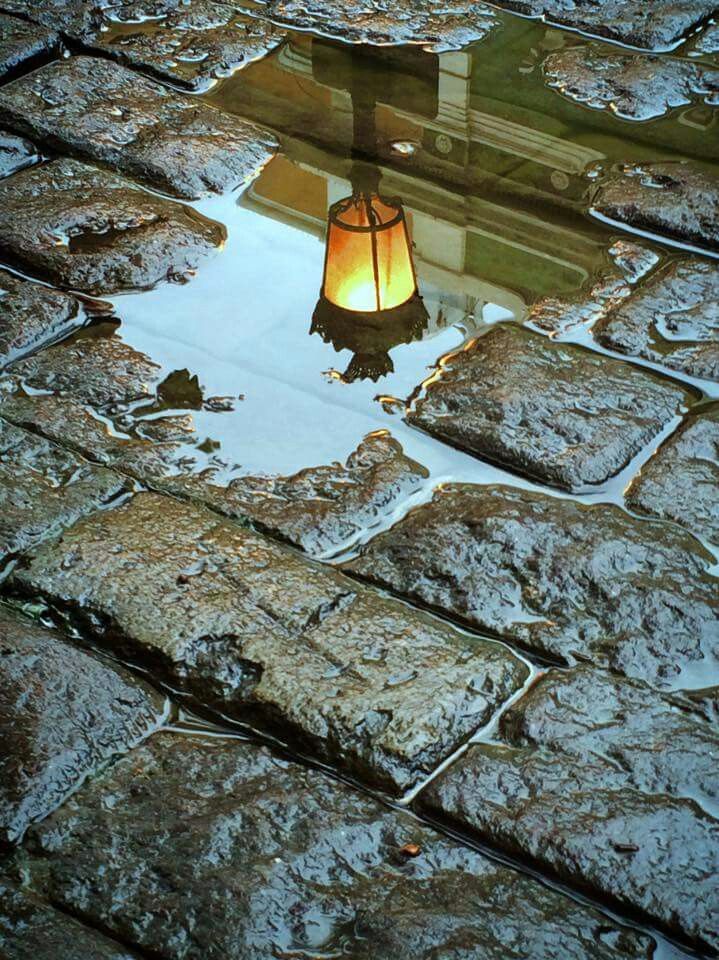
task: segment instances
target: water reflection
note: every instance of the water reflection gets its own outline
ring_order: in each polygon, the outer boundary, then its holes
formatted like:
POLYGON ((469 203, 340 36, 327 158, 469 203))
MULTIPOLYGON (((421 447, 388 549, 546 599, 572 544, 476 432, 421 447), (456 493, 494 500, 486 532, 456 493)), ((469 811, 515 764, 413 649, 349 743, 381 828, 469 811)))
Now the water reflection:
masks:
POLYGON ((405 214, 400 198, 389 197, 380 191, 381 172, 377 164, 377 138, 375 112, 383 78, 380 70, 368 77, 363 70, 364 51, 342 51, 340 73, 348 84, 353 106, 353 131, 352 157, 369 157, 373 162, 355 162, 350 172, 352 194, 332 204, 328 213, 326 247, 321 296, 313 315, 311 331, 319 333, 338 350, 351 349, 354 356, 341 378, 346 384, 365 378, 375 381, 394 370, 389 350, 398 344, 418 339, 427 326, 428 314, 420 297, 405 214))

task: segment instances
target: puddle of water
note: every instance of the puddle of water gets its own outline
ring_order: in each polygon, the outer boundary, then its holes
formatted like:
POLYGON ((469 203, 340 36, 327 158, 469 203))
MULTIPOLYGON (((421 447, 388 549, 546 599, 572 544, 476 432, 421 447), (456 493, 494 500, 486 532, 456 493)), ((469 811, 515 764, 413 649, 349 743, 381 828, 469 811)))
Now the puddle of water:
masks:
MULTIPOLYGON (((649 122, 631 122, 569 101, 547 85, 540 69, 546 54, 590 41, 537 22, 500 14, 501 26, 485 40, 460 52, 435 55, 416 48, 357 49, 305 34, 293 34, 274 53, 219 81, 201 99, 277 130, 283 150, 244 191, 196 202, 192 208, 227 227, 227 245, 185 284, 164 283, 151 290, 110 298, 121 323, 117 334, 160 366, 158 398, 138 403, 133 411, 137 427, 176 412, 190 413, 196 436, 184 454, 195 459, 195 471, 216 467, 215 483, 246 475, 289 474, 306 467, 345 460, 367 433, 388 429, 409 455, 429 469, 429 479, 355 538, 333 551, 335 560, 352 557, 362 543, 430 497, 435 485, 445 482, 502 483, 567 497, 432 439, 402 422, 403 403, 432 372, 438 360, 497 322, 525 320, 530 304, 544 296, 577 296, 613 265, 607 250, 625 228, 599 222, 589 211, 590 189, 618 164, 681 157, 716 168, 718 111, 691 105, 649 122), (311 330, 322 281, 327 207, 350 192, 351 147, 355 133, 351 90, 360 88, 375 102, 376 144, 384 192, 403 201, 428 320, 423 330, 311 330)), ((622 502, 628 481, 676 426, 675 420, 617 476, 576 496, 585 503, 622 502)), ((72 247, 98 251, 114 237, 112 231, 69 239, 72 247)), ((594 342, 587 324, 560 337, 611 355, 594 342)), ((672 374, 706 396, 719 396, 719 385, 672 374)), ((663 265, 678 254, 654 237, 647 244, 663 265)), ((123 431, 104 410, 95 412, 111 432, 123 431)), ((630 359, 639 366, 660 370, 655 363, 630 359)), ((113 25, 118 35, 138 25, 113 25)))
MULTIPOLYGON (((164 283, 151 290, 110 298, 121 323, 116 334, 161 366, 157 398, 138 402, 133 412, 137 424, 189 410, 200 444, 185 451, 197 460, 197 470, 222 462, 216 483, 245 475, 290 474, 305 467, 345 460, 367 433, 389 429, 407 454, 428 468, 429 477, 418 489, 325 559, 339 562, 354 556, 363 543, 430 498, 437 484, 446 482, 503 483, 560 497, 570 497, 456 450, 402 423, 402 406, 380 400, 409 398, 441 359, 496 322, 525 320, 529 304, 543 296, 575 295, 611 264, 607 249, 626 229, 590 217, 589 188, 618 163, 681 157, 709 165, 717 158, 717 111, 690 104, 649 123, 634 123, 566 101, 543 81, 541 66, 545 54, 588 41, 537 22, 500 15, 502 25, 489 39, 462 52, 436 55, 417 50, 376 50, 364 57, 339 44, 296 33, 272 55, 217 83, 202 97, 208 102, 276 129, 284 150, 245 191, 194 203, 194 210, 226 226, 228 243, 186 285, 164 283), (414 246, 415 265, 429 320, 422 331, 383 330, 373 335, 311 330, 322 279, 326 214, 330 203, 348 195, 353 119, 348 76, 355 70, 376 95, 377 142, 386 193, 402 197, 414 246)), ((627 483, 678 424, 677 418, 617 476, 574 497, 586 503, 622 503, 627 483)), ((169 728, 189 734, 251 736, 183 716, 169 728)), ((473 739, 491 740, 502 715, 543 672, 531 664, 527 683, 473 739)), ((70 248, 96 252, 115 238, 112 231, 69 238, 70 248)), ((613 356, 595 343, 585 325, 561 337, 613 356)), ((674 375, 706 396, 719 396, 719 385, 674 375)), ((647 238, 663 264, 676 255, 656 237, 647 238)), ((656 956, 666 960, 686 954, 660 940, 656 956)), ((127 24, 112 27, 118 41, 137 27, 127 24)), ((431 775, 430 780, 468 748, 466 744, 431 775)), ((683 682, 703 687, 706 676, 682 677, 683 682)), ((110 431, 119 434, 110 416, 96 412, 110 431)), ((400 685, 411 677, 399 674, 387 682, 400 685)), ((108 335, 95 326, 80 335, 108 335)), ((631 360, 640 366, 660 370, 655 363, 631 360)), ((425 781, 402 801, 410 803, 425 781)), ((318 916, 319 943, 326 933, 318 916)))

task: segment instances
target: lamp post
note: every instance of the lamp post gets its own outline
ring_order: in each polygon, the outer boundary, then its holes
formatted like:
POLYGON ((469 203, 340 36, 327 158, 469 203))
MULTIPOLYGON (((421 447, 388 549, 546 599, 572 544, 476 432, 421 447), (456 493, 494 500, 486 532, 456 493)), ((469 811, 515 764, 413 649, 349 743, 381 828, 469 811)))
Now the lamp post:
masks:
POLYGON ((419 294, 406 218, 399 199, 383 195, 380 190, 381 173, 376 166, 359 158, 376 157, 375 94, 366 82, 366 75, 355 69, 352 76, 353 134, 353 155, 355 159, 350 175, 352 195, 331 205, 329 210, 322 290, 313 318, 311 332, 318 332, 335 344, 348 341, 348 331, 355 325, 360 340, 378 339, 378 350, 367 352, 375 358, 374 362, 359 366, 353 376, 346 375, 347 379, 357 379, 362 369, 374 380, 393 368, 387 352, 392 346, 416 337, 426 326, 428 315, 419 294), (393 330, 400 338, 387 346, 387 336, 393 330))

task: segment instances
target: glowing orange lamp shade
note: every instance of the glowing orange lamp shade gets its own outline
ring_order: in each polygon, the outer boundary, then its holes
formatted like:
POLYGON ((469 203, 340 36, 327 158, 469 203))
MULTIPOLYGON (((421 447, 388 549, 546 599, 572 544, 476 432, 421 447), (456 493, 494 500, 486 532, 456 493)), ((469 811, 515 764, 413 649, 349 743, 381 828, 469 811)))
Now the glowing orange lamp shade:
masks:
POLYGON ((333 204, 329 210, 323 293, 326 299, 340 308, 355 312, 366 313, 390 310, 407 302, 417 293, 417 285, 404 213, 400 202, 375 195, 362 193, 333 204))

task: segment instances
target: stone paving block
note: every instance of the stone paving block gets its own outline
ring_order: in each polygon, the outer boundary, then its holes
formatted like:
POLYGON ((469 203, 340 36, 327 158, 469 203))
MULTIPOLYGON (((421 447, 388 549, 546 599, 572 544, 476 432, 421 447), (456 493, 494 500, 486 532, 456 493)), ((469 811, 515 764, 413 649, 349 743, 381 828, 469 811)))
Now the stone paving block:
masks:
POLYGON ((241 7, 208 0, 129 0, 112 5, 107 11, 103 26, 91 44, 93 48, 108 54, 132 67, 148 71, 160 78, 194 90, 206 89, 214 80, 224 77, 266 55, 282 43, 286 34, 265 20, 240 13, 241 7))
POLYGON ((84 322, 83 314, 78 301, 66 293, 30 282, 0 269, 0 369, 14 360, 46 343, 59 338, 84 322))
POLYGON ((375 538, 344 569, 491 633, 520 644, 541 657, 570 664, 588 660, 660 687, 702 687, 719 675, 719 581, 706 572, 713 559, 694 538, 670 524, 640 522, 613 505, 600 504, 592 506, 503 486, 452 484, 441 486, 431 502, 414 510, 391 529, 375 538))
POLYGON ((192 410, 171 409, 189 403, 212 412, 219 404, 196 387, 194 400, 188 400, 194 381, 188 371, 175 371, 167 377, 158 365, 114 335, 101 337, 97 324, 88 336, 80 335, 16 364, 5 384, 7 391, 0 401, 0 409, 9 420, 38 430, 45 436, 69 445, 91 459, 131 475, 154 488, 208 505, 230 517, 252 521, 258 528, 289 541, 315 555, 335 551, 383 517, 427 480, 427 470, 403 453, 401 445, 385 431, 377 431, 364 438, 345 462, 307 468, 288 476, 233 476, 232 465, 215 452, 210 463, 199 449, 205 436, 196 433, 192 410), (156 417, 164 404, 169 408, 164 416, 156 417), (108 418, 117 429, 108 431, 108 418))
POLYGON ((137 955, 44 902, 9 876, 0 874, 0 954, 4 960, 134 960, 137 955))
MULTIPOLYGON (((7 389, 28 386, 31 400, 40 392, 48 402, 64 399, 76 402, 71 411, 78 411, 77 429, 81 431, 82 419, 78 413, 86 405, 102 416, 117 415, 144 400, 150 402, 155 396, 157 385, 163 378, 161 366, 144 353, 133 348, 116 335, 116 326, 102 324, 77 334, 58 344, 17 362, 8 374, 5 385, 7 389)), ((72 423, 64 423, 63 428, 68 441, 72 439, 72 423)))
POLYGON ((601 483, 622 470, 687 403, 691 395, 676 385, 621 362, 569 344, 557 344, 515 325, 498 325, 476 340, 471 346, 443 361, 440 371, 408 413, 407 421, 444 440, 544 482, 570 489, 601 483))
POLYGON ((592 210, 609 220, 665 238, 696 246, 711 251, 719 251, 719 179, 687 162, 667 161, 625 167, 624 171, 610 177, 598 187, 592 202, 592 210))
POLYGON ((427 828, 406 813, 389 809, 319 772, 274 758, 265 750, 248 743, 159 734, 121 761, 31 832, 27 867, 32 885, 76 915, 155 956, 176 960, 265 960, 270 956, 350 956, 356 960, 423 960, 468 957, 495 960, 561 957, 570 960, 649 959, 655 946, 649 936, 624 928, 612 920, 427 828))
POLYGON ((308 30, 346 42, 380 45, 397 44, 418 44, 437 53, 460 49, 487 36, 497 24, 497 18, 490 7, 475 0, 456 0, 446 5, 438 5, 430 0, 376 0, 371 5, 358 0, 271 0, 262 8, 261 16, 292 29, 308 30))
POLYGON ((716 11, 716 0, 496 0, 496 5, 526 15, 545 18, 548 22, 575 29, 641 48, 663 50, 671 48, 716 11))
POLYGON ((631 289, 626 280, 612 271, 597 278, 588 291, 583 290, 563 296, 546 296, 532 304, 529 309, 526 322, 534 328, 551 335, 560 335, 581 327, 588 327, 597 322, 619 303, 630 295, 631 289))
POLYGON ((52 632, 0 605, 0 739, 4 743, 0 764, 0 843, 20 841, 29 824, 46 816, 85 780, 113 756, 127 751, 159 727, 166 713, 164 699, 126 672, 77 649, 52 632))
POLYGON ((594 328, 593 333, 599 342, 610 349, 629 355, 642 357, 691 376, 719 381, 719 264, 692 257, 673 262, 655 274, 633 295, 603 317, 594 328))
POLYGON ((126 179, 74 160, 62 159, 23 172, 0 184, 0 249, 14 261, 58 285, 93 294, 148 287, 167 279, 186 279, 199 263, 223 244, 226 234, 224 226, 205 218, 188 207, 139 190, 126 179))
POLYGON ((56 61, 0 90, 0 121, 33 138, 58 149, 106 164, 155 188, 185 199, 227 191, 251 180, 274 154, 277 144, 272 135, 243 120, 224 113, 197 100, 185 97, 110 60, 82 56, 56 61))
POLYGON ((684 692, 683 697, 693 709, 701 713, 702 716, 712 724, 717 724, 719 721, 719 685, 684 692))
POLYGON ((719 53, 719 22, 706 27, 700 34, 694 46, 694 50, 701 54, 714 54, 719 53))
POLYGON ((657 56, 611 52, 602 47, 582 45, 553 53, 544 61, 543 71, 548 84, 570 99, 596 109, 606 109, 626 120, 647 120, 662 116, 672 109, 702 99, 710 105, 719 106, 719 71, 688 61, 657 56))
POLYGON ((25 63, 45 54, 49 56, 58 43, 59 38, 55 32, 44 27, 0 13, 0 80, 11 74, 25 63))
POLYGON ((105 5, 105 0, 42 0, 41 4, 34 0, 1 0, 1 6, 3 11, 38 23, 61 33, 81 40, 90 39, 102 25, 102 10, 105 5))
POLYGON ((39 160, 39 156, 34 146, 26 139, 10 133, 0 130, 0 180, 13 174, 22 169, 33 164, 39 160))
POLYGON ((80 517, 100 508, 128 488, 127 480, 108 470, 90 465, 58 446, 0 419, 0 560, 26 549, 43 538, 54 534, 80 517))
POLYGON ((76 526, 14 573, 11 585, 25 593, 43 595, 50 603, 81 618, 115 652, 146 667, 177 690, 183 688, 212 709, 298 741, 305 747, 386 785, 404 789, 428 773, 484 723, 527 678, 527 666, 499 644, 471 638, 396 601, 380 597, 330 569, 310 563, 297 554, 208 511, 156 494, 140 493, 118 508, 76 526))
POLYGON ((719 950, 719 884, 719 822, 693 801, 629 788, 621 763, 605 761, 593 754, 579 763, 577 756, 549 748, 486 743, 473 746, 419 796, 424 810, 478 836, 486 842, 554 876, 578 890, 644 916, 667 931, 711 953, 719 950))
POLYGON ((551 670, 502 716, 500 723, 502 739, 518 747, 547 748, 569 754, 580 766, 600 757, 613 765, 630 788, 649 794, 664 794, 696 800, 719 813, 719 730, 698 712, 676 708, 676 698, 662 696, 642 683, 614 676, 586 664, 567 671, 551 670))
POLYGON ((595 325, 631 295, 633 286, 656 266, 660 256, 648 248, 621 238, 610 245, 607 251, 610 264, 598 272, 583 289, 562 295, 544 296, 529 307, 526 323, 539 330, 554 335, 560 335, 581 327, 589 328, 595 325))
POLYGON ((162 489, 207 503, 224 514, 240 519, 249 518, 262 530, 285 539, 314 555, 335 551, 386 515, 401 501, 416 491, 428 476, 428 471, 403 453, 402 446, 384 430, 365 437, 343 464, 337 463, 305 469, 289 476, 251 476, 234 479, 225 487, 210 485, 201 477, 169 477, 158 484, 162 489))
POLYGON ((648 247, 625 238, 620 238, 612 243, 608 250, 609 256, 629 284, 636 284, 659 263, 660 255, 648 247))
POLYGON ((646 464, 627 492, 627 503, 632 510, 677 522, 687 527, 699 536, 715 543, 719 543, 719 404, 711 404, 688 417, 678 432, 672 436, 646 464))

